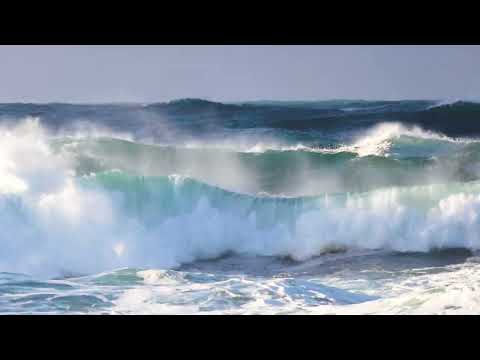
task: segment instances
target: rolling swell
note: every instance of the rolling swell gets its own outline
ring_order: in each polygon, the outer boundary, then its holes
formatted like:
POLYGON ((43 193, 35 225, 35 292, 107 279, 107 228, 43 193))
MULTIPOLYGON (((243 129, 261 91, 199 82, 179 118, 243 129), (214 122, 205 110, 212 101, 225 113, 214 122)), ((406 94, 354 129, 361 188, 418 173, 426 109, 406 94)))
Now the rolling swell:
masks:
POLYGON ((429 130, 441 132, 449 136, 480 136, 479 118, 480 112, 480 104, 472 102, 460 101, 449 103, 441 103, 434 101, 371 101, 349 100, 294 102, 259 102, 227 104, 198 99, 184 99, 165 103, 147 104, 108 104, 90 105, 60 104, 0 104, 0 122, 8 122, 14 119, 29 117, 40 117, 44 125, 54 130, 71 129, 82 123, 92 123, 118 131, 127 131, 135 135, 137 139, 147 136, 164 141, 171 136, 188 138, 194 136, 210 136, 212 132, 224 129, 236 131, 240 130, 265 128, 281 131, 310 132, 315 131, 326 134, 357 130, 383 122, 400 122, 411 125, 417 125, 429 130))
POLYGON ((393 187, 369 192, 292 198, 262 197, 238 194, 204 184, 193 179, 173 176, 148 178, 128 175, 120 172, 108 172, 84 179, 89 186, 99 187, 111 194, 120 194, 119 204, 129 218, 138 218, 148 231, 160 238, 167 236, 169 245, 190 253, 194 258, 206 258, 219 256, 226 252, 268 256, 288 256, 300 261, 336 249, 390 249, 398 251, 428 251, 433 249, 454 248, 478 249, 480 245, 476 234, 480 229, 480 182, 474 182, 408 187, 393 187), (188 247, 181 246, 188 242, 188 247))
POLYGON ((176 176, 164 177, 151 177, 131 175, 118 171, 108 171, 67 181, 65 188, 56 193, 42 194, 38 200, 27 193, 0 196, 1 227, 6 230, 0 237, 5 250, 0 257, 0 266, 19 272, 52 274, 60 272, 88 273, 123 267, 173 267, 200 259, 216 258, 226 253, 288 257, 300 261, 337 249, 388 249, 398 251, 429 251, 433 249, 454 248, 479 249, 478 234, 480 230, 480 182, 470 182, 427 186, 393 187, 361 193, 328 194, 321 196, 292 198, 244 195, 214 187, 190 178, 176 176))
POLYGON ((238 192, 257 194, 265 193, 274 195, 295 196, 309 196, 326 193, 357 192, 366 191, 389 186, 405 186, 462 181, 471 181, 479 178, 480 170, 480 144, 476 142, 456 142, 449 140, 405 136, 400 134, 396 138, 380 139, 378 143, 366 144, 366 150, 352 145, 326 149, 318 148, 291 148, 241 152, 223 148, 185 148, 149 145, 111 138, 93 139, 65 139, 54 142, 52 146, 59 152, 64 152, 75 158, 77 174, 82 175, 113 169, 118 169, 138 175, 151 176, 165 176, 176 174, 192 177, 210 184, 238 192), (385 154, 377 148, 383 149, 385 140, 389 143, 385 154))

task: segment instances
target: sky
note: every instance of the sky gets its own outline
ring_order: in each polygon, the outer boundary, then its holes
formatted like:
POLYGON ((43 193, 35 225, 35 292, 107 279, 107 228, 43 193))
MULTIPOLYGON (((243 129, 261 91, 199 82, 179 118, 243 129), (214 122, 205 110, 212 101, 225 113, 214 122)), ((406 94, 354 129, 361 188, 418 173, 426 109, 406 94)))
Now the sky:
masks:
POLYGON ((262 46, 110 46, 98 45, 94 46, 0 46, 0 102, 65 102, 80 103, 133 102, 150 103, 190 97, 227 102, 258 100, 307 100, 350 99, 382 100, 409 99, 480 99, 480 46, 363 46, 262 46))

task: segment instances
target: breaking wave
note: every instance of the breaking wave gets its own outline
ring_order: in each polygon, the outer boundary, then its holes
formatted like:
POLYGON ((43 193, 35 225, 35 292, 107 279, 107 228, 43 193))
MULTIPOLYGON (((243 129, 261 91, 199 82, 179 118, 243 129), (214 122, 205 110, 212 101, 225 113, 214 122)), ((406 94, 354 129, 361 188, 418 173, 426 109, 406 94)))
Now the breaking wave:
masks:
MULTIPOLYGON (((431 184, 380 187, 366 191, 324 192, 315 196, 285 196, 278 194, 243 193, 204 182, 190 176, 150 174, 146 170, 116 169, 103 161, 103 168, 80 172, 78 155, 93 156, 78 144, 69 143, 76 152, 60 151, 65 145, 55 147, 38 122, 28 121, 16 127, 2 129, 0 141, 0 222, 2 251, 0 255, 0 271, 12 271, 20 273, 51 274, 65 272, 90 273, 122 267, 174 267, 200 259, 216 258, 226 253, 287 257, 300 261, 331 251, 354 249, 386 249, 405 252, 449 248, 479 249, 480 245, 480 181, 453 181, 431 184)), ((140 163, 134 153, 152 151, 152 160, 167 150, 129 142, 107 139, 94 141, 93 146, 103 148, 104 154, 118 156, 119 163, 140 163)), ((395 127, 394 136, 414 136, 419 139, 469 147, 476 144, 470 141, 445 139, 440 135, 427 135, 410 130, 407 135, 401 127, 395 127)), ((301 156, 321 156, 319 170, 328 162, 356 161, 365 158, 353 153, 319 154, 300 151, 301 156)), ((273 157, 294 156, 295 152, 266 152, 260 154, 271 162, 273 157)), ((232 176, 252 175, 238 166, 232 176)), ((258 155, 244 154, 247 163, 258 155)), ((204 167, 208 162, 197 159, 204 167)), ((227 156, 225 164, 232 163, 227 156)))

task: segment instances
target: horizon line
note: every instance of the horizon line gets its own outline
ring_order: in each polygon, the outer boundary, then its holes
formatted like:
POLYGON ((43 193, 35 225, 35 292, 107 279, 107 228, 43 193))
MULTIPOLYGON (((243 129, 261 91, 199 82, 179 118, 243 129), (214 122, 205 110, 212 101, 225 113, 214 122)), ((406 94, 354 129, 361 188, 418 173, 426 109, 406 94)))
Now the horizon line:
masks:
POLYGON ((85 101, 22 101, 0 101, 1 105, 15 104, 30 105, 139 105, 146 106, 158 104, 167 104, 185 100, 192 100, 209 102, 213 103, 230 104, 269 103, 315 103, 339 101, 354 102, 389 102, 412 101, 423 101, 436 102, 449 101, 460 102, 458 101, 472 102, 476 100, 468 98, 447 98, 443 99, 427 98, 411 98, 395 99, 377 98, 373 99, 363 98, 339 98, 317 99, 263 99, 247 100, 221 101, 207 98, 195 97, 185 97, 183 98, 176 98, 169 100, 147 101, 149 102, 139 101, 91 101, 93 102, 85 101))

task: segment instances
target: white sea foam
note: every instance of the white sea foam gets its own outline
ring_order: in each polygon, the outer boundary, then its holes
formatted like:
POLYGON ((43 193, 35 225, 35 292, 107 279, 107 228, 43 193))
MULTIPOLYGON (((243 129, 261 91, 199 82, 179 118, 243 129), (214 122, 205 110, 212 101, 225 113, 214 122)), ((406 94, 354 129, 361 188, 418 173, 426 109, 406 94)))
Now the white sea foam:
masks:
POLYGON ((379 156, 389 156, 389 151, 396 140, 403 136, 426 140, 432 140, 453 143, 468 143, 479 140, 463 138, 452 138, 445 135, 426 130, 416 126, 408 127, 400 123, 380 123, 369 130, 357 136, 357 139, 351 144, 332 149, 321 149, 320 152, 329 152, 333 153, 344 152, 349 152, 356 153, 360 156, 368 156, 372 155, 379 156))
POLYGON ((310 309, 305 313, 316 314, 439 314, 454 314, 458 315, 465 314, 480 314, 480 290, 479 286, 480 276, 480 265, 468 263, 459 265, 449 266, 439 273, 428 273, 424 275, 416 276, 395 282, 395 288, 401 289, 401 293, 387 294, 376 300, 344 306, 328 305, 310 309))

